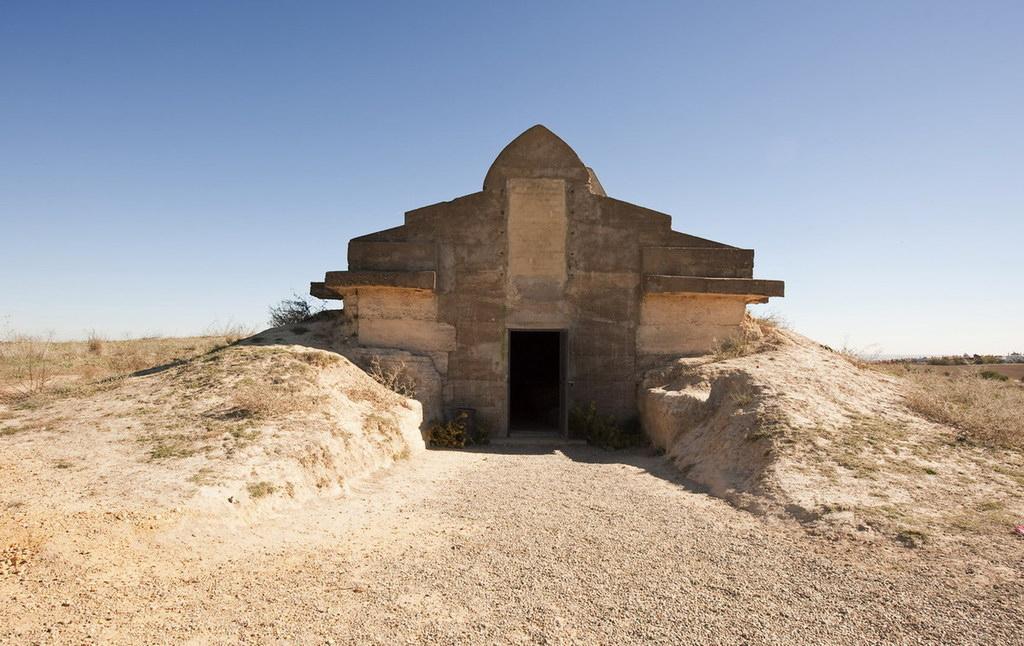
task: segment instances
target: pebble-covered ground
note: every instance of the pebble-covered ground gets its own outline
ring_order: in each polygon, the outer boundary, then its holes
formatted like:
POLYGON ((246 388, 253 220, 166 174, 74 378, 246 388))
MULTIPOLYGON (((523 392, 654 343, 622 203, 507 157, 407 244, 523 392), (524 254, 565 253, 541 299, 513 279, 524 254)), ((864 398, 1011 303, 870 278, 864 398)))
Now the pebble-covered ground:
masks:
POLYGON ((177 514, 153 518, 80 512, 49 518, 42 510, 4 509, 4 522, 22 531, 25 554, 11 554, 0 576, 0 643, 575 643, 586 644, 661 643, 879 643, 1024 643, 1023 541, 1008 537, 998 556, 904 547, 885 540, 871 544, 813 536, 791 521, 758 518, 674 481, 663 459, 646 452, 610 453, 575 445, 562 450, 496 449, 484 452, 428 452, 362 484, 348 497, 214 521, 177 514))

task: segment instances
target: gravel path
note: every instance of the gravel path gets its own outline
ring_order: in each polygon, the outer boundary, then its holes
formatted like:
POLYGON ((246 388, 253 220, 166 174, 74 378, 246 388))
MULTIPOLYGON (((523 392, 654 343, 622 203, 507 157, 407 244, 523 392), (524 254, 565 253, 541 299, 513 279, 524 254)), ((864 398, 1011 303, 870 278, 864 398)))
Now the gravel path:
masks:
POLYGON ((68 532, 65 553, 42 553, 21 572, 0 574, 0 598, 6 599, 0 626, 0 643, 81 642, 480 643, 1021 643, 1024 638, 1021 548, 1004 563, 890 545, 878 547, 814 537, 788 522, 756 518, 673 481, 661 458, 642 453, 605 453, 584 446, 557 451, 430 452, 364 484, 347 499, 329 500, 229 526, 176 520, 143 533, 129 523, 98 516, 69 516, 61 527, 68 532))

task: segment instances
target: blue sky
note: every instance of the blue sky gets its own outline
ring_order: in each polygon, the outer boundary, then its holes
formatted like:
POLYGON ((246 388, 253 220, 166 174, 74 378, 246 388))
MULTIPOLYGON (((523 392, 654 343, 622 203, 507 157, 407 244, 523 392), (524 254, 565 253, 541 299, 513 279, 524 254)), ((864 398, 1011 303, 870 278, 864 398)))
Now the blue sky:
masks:
POLYGON ((0 16, 0 326, 77 338, 94 329, 108 336, 197 333, 229 322, 262 325, 267 306, 344 265, 348 238, 401 223, 403 211, 479 190, 487 166, 509 140, 534 123, 543 123, 563 137, 598 174, 610 195, 672 214, 675 229, 757 250, 755 275, 787 280, 787 297, 767 306, 822 343, 881 353, 1006 352, 1024 347, 1024 2, 812 2, 486 3, 4 2, 0 16))

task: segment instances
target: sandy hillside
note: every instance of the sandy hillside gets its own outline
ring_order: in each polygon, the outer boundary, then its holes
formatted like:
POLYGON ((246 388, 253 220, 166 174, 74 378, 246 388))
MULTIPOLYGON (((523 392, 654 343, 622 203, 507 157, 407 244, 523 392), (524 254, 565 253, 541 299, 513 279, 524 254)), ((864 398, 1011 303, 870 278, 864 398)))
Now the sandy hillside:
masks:
POLYGON ((1018 494, 1024 481, 1024 460, 1020 452, 963 441, 957 429, 928 421, 910 410, 905 401, 910 385, 902 379, 859 365, 845 356, 793 332, 768 327, 763 338, 754 340, 744 356, 709 356, 681 360, 646 375, 641 396, 645 428, 683 474, 712 493, 754 512, 787 515, 824 532, 840 531, 870 540, 886 536, 911 545, 948 540, 983 540, 995 534, 1008 534, 1024 517, 1024 498, 1018 494))
POLYGON ((342 493, 348 482, 422 450, 420 404, 386 389, 345 358, 334 353, 298 345, 253 346, 236 344, 124 377, 84 384, 62 395, 47 395, 7 404, 0 411, 0 506, 88 512, 157 514, 166 511, 233 511, 285 504, 318 495, 342 493))

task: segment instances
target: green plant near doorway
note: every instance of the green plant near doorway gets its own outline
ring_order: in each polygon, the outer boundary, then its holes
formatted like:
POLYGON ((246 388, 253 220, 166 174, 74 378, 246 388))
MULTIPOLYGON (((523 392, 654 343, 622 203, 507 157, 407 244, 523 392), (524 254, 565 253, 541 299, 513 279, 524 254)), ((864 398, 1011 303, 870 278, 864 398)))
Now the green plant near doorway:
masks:
POLYGON ((622 422, 617 422, 614 418, 600 414, 597 410, 595 402, 591 401, 587 406, 576 405, 569 412, 569 427, 570 435, 576 437, 585 437, 590 444, 595 445, 607 450, 616 450, 645 445, 647 441, 638 419, 634 417, 622 422))
POLYGON ((434 421, 428 431, 428 445, 437 448, 464 448, 472 445, 489 444, 489 431, 478 422, 470 427, 468 415, 464 412, 456 413, 454 418, 446 422, 434 421))

